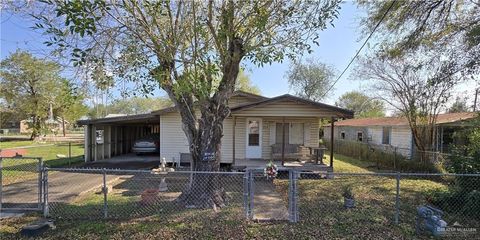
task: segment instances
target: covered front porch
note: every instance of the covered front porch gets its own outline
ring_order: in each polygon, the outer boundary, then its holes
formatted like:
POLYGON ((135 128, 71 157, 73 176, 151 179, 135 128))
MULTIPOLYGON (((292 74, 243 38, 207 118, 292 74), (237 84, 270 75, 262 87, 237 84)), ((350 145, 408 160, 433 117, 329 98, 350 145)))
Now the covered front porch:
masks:
MULTIPOLYGON (((273 161, 280 169, 296 169, 306 171, 333 172, 334 145, 325 146, 320 143, 320 131, 322 123, 328 122, 332 128, 335 121, 341 118, 353 118, 353 113, 347 110, 328 105, 306 100, 289 95, 279 97, 266 100, 260 103, 232 108, 233 135, 232 140, 232 155, 223 157, 233 158, 232 165, 234 170, 257 169, 263 169, 269 161, 273 161), (323 159, 323 154, 329 147, 329 159, 323 159)), ((328 136, 330 143, 334 143, 334 134, 328 136)))

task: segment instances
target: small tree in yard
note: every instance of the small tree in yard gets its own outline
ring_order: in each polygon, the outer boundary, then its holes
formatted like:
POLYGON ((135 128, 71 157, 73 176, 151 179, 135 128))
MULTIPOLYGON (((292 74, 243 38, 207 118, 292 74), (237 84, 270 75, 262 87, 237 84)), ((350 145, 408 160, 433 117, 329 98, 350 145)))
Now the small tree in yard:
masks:
POLYGON ((73 85, 67 83, 65 79, 60 77, 60 66, 53 62, 40 59, 33 57, 29 52, 17 51, 5 59, 0 62, 0 99, 3 99, 15 115, 30 118, 29 128, 32 130, 31 139, 39 136, 42 129, 45 129, 44 122, 48 117, 49 107, 57 108, 58 112, 63 112, 60 115, 64 116, 63 111, 71 107, 75 104, 82 104, 81 99, 73 97, 72 93, 73 85))
POLYGON ((329 90, 333 83, 334 71, 333 67, 327 65, 323 63, 317 61, 313 59, 307 59, 307 61, 303 63, 301 62, 296 62, 291 65, 289 70, 286 75, 289 82, 290 87, 294 90, 296 95, 301 97, 315 101, 319 101, 325 98, 325 96, 329 90))
MULTIPOLYGON (((37 15, 40 22, 36 25, 55 35, 47 44, 56 46, 65 53, 71 53, 75 65, 86 66, 100 62, 111 68, 116 79, 127 79, 138 82, 144 92, 152 92, 152 87, 160 86, 168 95, 181 115, 183 130, 187 137, 193 161, 193 169, 197 171, 218 171, 220 164, 220 150, 224 119, 231 114, 227 104, 234 91, 241 62, 247 60, 259 66, 288 58, 294 59, 297 55, 311 50, 310 43, 315 43, 320 30, 324 29, 338 14, 339 1, 235 1, 231 0, 217 1, 144 1, 134 0, 112 1, 63 1, 47 0, 48 5, 58 18, 53 18, 37 15)), ((217 179, 200 174, 194 174, 189 188, 184 191, 178 200, 186 205, 193 205, 199 207, 221 207, 225 203, 224 192, 217 179)))
POLYGON ((362 63, 358 74, 365 79, 372 81, 372 87, 379 97, 388 103, 400 112, 407 120, 410 127, 416 148, 420 151, 423 160, 427 160, 424 152, 430 150, 434 141, 436 120, 439 113, 445 109, 445 104, 452 94, 454 86, 458 84, 460 80, 457 66, 449 62, 443 62, 439 60, 434 62, 425 62, 414 60, 414 55, 404 59, 394 59, 379 57, 366 58, 362 63))
POLYGON ((346 93, 339 97, 339 98, 335 103, 336 106, 354 111, 356 118, 385 117, 385 104, 381 100, 370 97, 358 91, 352 91, 346 93))

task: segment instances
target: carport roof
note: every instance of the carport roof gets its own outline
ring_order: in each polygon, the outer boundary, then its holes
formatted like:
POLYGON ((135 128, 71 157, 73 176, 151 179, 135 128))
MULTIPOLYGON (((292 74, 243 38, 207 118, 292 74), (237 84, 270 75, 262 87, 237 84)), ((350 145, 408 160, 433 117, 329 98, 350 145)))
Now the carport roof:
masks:
POLYGON ((110 124, 137 123, 148 123, 152 122, 156 123, 159 121, 158 117, 151 113, 150 113, 145 114, 129 115, 123 116, 113 117, 94 119, 85 120, 81 120, 77 121, 78 125, 100 124, 110 124))

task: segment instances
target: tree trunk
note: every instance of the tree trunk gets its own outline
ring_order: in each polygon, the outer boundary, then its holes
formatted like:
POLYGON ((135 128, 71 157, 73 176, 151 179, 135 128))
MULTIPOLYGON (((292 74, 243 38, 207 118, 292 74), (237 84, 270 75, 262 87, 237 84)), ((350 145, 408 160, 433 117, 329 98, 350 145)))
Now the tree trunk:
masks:
POLYGON ((32 133, 30 137, 30 140, 33 140, 39 136, 41 128, 40 121, 39 117, 37 116, 33 116, 32 119, 32 133))
MULTIPOLYGON (((221 154, 221 139, 223 135, 223 122, 230 114, 230 110, 227 104, 230 97, 234 92, 236 80, 239 72, 241 60, 243 56, 243 42, 241 39, 233 38, 229 43, 228 53, 222 67, 222 79, 217 89, 212 96, 208 96, 198 100, 198 104, 194 104, 194 98, 191 93, 180 97, 174 93, 170 86, 164 86, 171 99, 175 100, 176 106, 180 113, 182 120, 182 126, 189 142, 189 147, 192 158, 192 168, 194 172, 217 172, 220 170, 221 154), (195 114, 195 108, 199 109, 201 113, 201 117, 197 118, 195 114)), ((191 179, 190 183, 176 201, 188 207, 203 208, 218 208, 226 205, 226 193, 222 186, 222 176, 214 173, 192 173, 191 179)), ((168 64, 164 64, 164 69, 170 68, 168 64)), ((213 76, 206 79, 213 79, 213 76)))
POLYGON ((221 139, 223 135, 223 121, 229 114, 224 112, 218 112, 217 110, 222 109, 229 110, 225 102, 218 105, 212 102, 210 106, 218 106, 215 107, 202 108, 202 116, 198 121, 198 128, 193 134, 190 143, 190 152, 192 156, 192 170, 200 173, 192 173, 189 185, 187 187, 178 198, 177 201, 188 207, 203 208, 220 208, 226 206, 226 194, 222 185, 222 176, 214 173, 201 173, 204 172, 217 172, 220 170, 221 154, 221 139))
POLYGON ((62 117, 62 127, 63 137, 66 137, 65 122, 64 117, 62 117))

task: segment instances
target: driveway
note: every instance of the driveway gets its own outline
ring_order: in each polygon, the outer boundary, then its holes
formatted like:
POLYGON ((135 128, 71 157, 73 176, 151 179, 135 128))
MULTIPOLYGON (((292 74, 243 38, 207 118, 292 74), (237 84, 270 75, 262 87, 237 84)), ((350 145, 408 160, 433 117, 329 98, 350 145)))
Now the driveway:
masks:
MULTIPOLYGON (((67 202, 71 201, 83 193, 101 188, 103 184, 103 177, 101 173, 85 173, 69 172, 49 171, 48 180, 49 181, 48 188, 48 202, 67 202)), ((38 195, 39 191, 38 186, 38 179, 32 179, 3 186, 2 193, 2 208, 36 208, 38 205, 38 195)), ((111 182, 120 177, 119 175, 107 175, 107 182, 111 182)))

